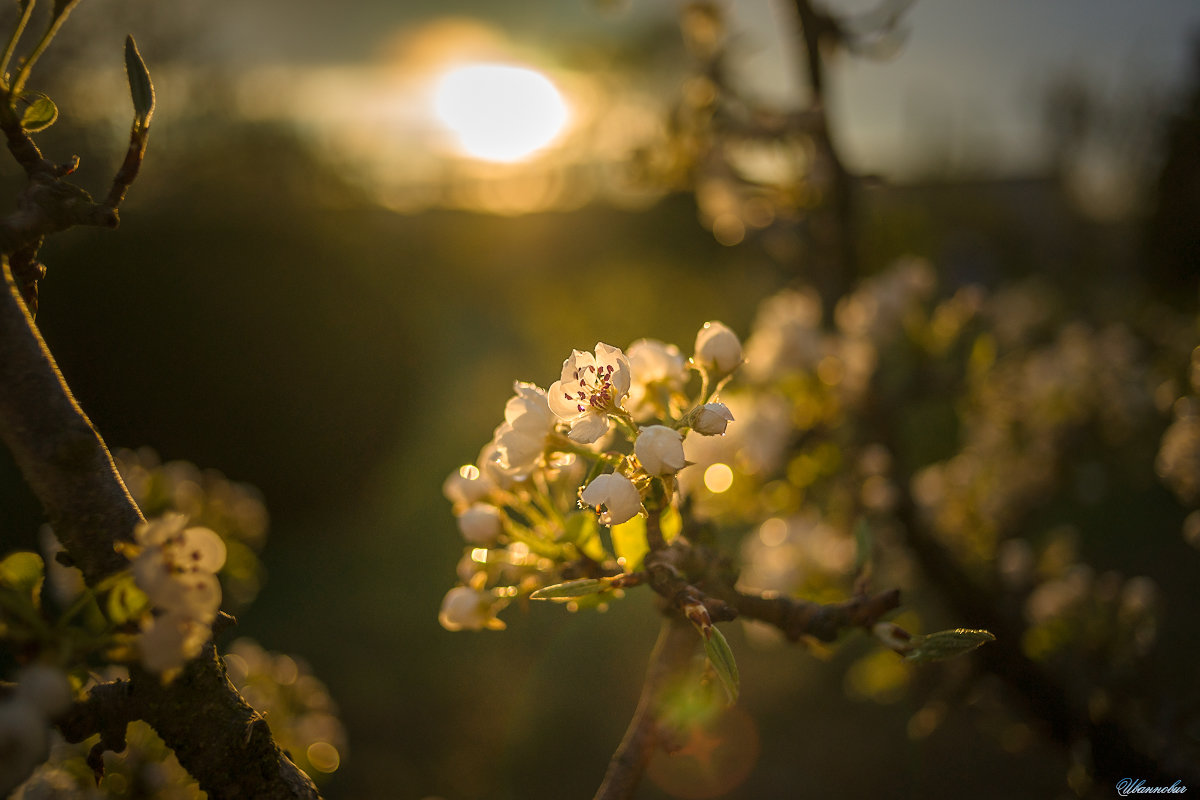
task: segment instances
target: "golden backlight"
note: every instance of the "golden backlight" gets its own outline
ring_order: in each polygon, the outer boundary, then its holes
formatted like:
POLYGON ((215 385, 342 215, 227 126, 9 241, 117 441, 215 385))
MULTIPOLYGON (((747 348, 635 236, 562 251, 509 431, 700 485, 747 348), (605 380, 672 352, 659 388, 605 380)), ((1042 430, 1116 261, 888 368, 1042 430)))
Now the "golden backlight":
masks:
POLYGON ((568 120, 568 108, 560 92, 546 76, 532 69, 497 63, 476 63, 451 68, 438 79, 433 94, 435 115, 456 138, 459 146, 466 155, 483 160, 498 162, 516 162, 527 158, 551 143, 563 132, 568 120))

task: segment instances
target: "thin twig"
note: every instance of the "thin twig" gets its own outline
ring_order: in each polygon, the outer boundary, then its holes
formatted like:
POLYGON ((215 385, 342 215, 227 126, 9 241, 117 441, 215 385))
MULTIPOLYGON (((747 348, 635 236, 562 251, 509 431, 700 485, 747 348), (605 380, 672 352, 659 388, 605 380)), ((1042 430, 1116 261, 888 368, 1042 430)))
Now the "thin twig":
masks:
POLYGON ((887 614, 899 607, 900 593, 898 588, 875 595, 860 595, 839 603, 822 604, 778 596, 767 596, 736 592, 730 600, 741 616, 765 622, 779 628, 790 641, 797 641, 804 636, 810 636, 825 642, 833 642, 846 628, 870 628, 887 614))
POLYGON ((689 665, 698 638, 690 623, 673 613, 663 619, 659 635, 651 655, 642 691, 634 714, 623 738, 610 762, 601 785, 594 796, 594 800, 627 800, 632 797, 659 740, 658 723, 659 702, 664 688, 689 665))

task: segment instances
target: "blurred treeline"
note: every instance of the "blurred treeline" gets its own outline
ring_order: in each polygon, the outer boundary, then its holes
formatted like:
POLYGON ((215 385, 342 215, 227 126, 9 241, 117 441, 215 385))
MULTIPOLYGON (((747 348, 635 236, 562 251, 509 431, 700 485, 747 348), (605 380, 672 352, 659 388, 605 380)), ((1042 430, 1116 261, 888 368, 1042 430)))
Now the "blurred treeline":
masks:
MULTIPOLYGON (((351 742, 342 769, 326 789, 329 798, 583 797, 593 792, 635 702, 656 622, 646 597, 634 595, 605 614, 569 615, 557 607, 510 614, 505 634, 449 634, 435 618, 462 547, 439 489, 445 474, 474 457, 500 418, 513 378, 549 384, 569 350, 651 336, 689 347, 698 324, 714 318, 746 332, 760 298, 794 278, 794 264, 778 264, 754 241, 726 249, 699 226, 693 197, 676 193, 642 212, 605 207, 505 218, 444 209, 402 216, 382 209, 337 174, 304 139, 286 128, 212 114, 160 129, 115 233, 77 229, 47 243, 39 324, 69 383, 110 446, 153 446, 164 459, 186 459, 262 488, 272 515, 267 585, 237 630, 309 661, 340 704, 351 742)), ((948 288, 977 280, 993 286, 1032 276, 1059 289, 1061 317, 1125 314, 1129 298, 1195 309, 1197 265, 1197 102, 1156 120, 1162 180, 1138 215, 1098 224, 1079 215, 1052 170, 1022 180, 962 182, 943 176, 921 187, 868 189, 861 198, 861 261, 867 274, 910 252, 930 256, 948 288)), ((732 632, 744 683, 742 706, 759 729, 761 752, 755 772, 729 797, 1050 797, 1065 792, 1066 752, 1005 734, 991 694, 958 697, 935 734, 914 742, 908 735, 922 686, 883 704, 845 698, 846 666, 868 649, 856 641, 826 663, 797 648, 759 649, 732 632)), ((1164 489, 1147 487, 1136 512, 1083 551, 1103 568, 1158 573, 1167 603, 1160 658, 1166 687, 1180 686, 1200 645, 1193 582, 1196 553, 1178 539, 1181 511, 1164 489)), ((40 514, 5 455, 0 470, 0 532, 6 549, 32 544, 40 514)), ((56 158, 78 151, 88 178, 103 175, 120 147, 71 126, 69 107, 44 146, 56 158)), ((917 682, 935 686, 947 673, 930 667, 917 682)))

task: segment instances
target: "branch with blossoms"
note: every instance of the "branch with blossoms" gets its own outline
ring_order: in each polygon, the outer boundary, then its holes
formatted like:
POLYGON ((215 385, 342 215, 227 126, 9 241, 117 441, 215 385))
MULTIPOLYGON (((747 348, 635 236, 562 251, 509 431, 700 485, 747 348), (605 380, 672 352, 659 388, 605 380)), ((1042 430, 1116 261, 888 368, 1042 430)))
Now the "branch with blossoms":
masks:
POLYGON ((666 618, 635 715, 596 796, 608 800, 631 797, 655 748, 669 745, 675 738, 662 694, 665 677, 686 672, 697 642, 703 646, 705 659, 696 680, 721 688, 720 703, 733 704, 739 695, 739 676, 732 649, 718 626, 740 616, 774 625, 791 640, 833 641, 849 629, 867 630, 888 647, 913 660, 930 660, 964 653, 993 638, 984 631, 951 631, 915 637, 884 618, 899 607, 899 590, 870 595, 865 584, 847 601, 825 605, 741 588, 733 561, 710 542, 680 488, 679 474, 689 467, 688 442, 722 436, 737 421, 720 395, 744 360, 738 335, 720 322, 707 322, 697 333, 692 357, 686 358, 677 346, 650 339, 637 340, 626 351, 599 341, 592 352, 574 350, 548 390, 519 381, 504 409, 504 419, 477 458, 448 477, 443 487, 466 545, 458 567, 459 585, 447 592, 438 618, 447 630, 504 629, 499 614, 516 599, 565 603, 571 610, 602 605, 636 587, 649 586, 666 618))
POLYGON ((21 666, 15 688, 0 697, 0 793, 8 795, 46 759, 52 723, 72 742, 101 734, 88 762, 101 778, 104 750, 124 750, 127 724, 142 719, 154 729, 210 798, 318 798, 314 784, 282 751, 262 718, 233 687, 213 646, 213 625, 231 618, 220 614, 222 594, 217 574, 226 559, 225 545, 219 535, 178 515, 146 521, 119 474, 107 446, 74 397, 35 324, 39 281, 46 271, 37 259, 45 237, 78 225, 117 227, 119 207, 139 170, 146 149, 154 103, 154 86, 131 36, 125 42, 125 63, 134 113, 128 149, 103 202, 95 202, 86 190, 65 180, 79 164, 74 156, 61 163, 45 158, 32 137, 56 120, 59 111, 47 95, 27 88, 31 72, 79 0, 55 1, 41 38, 9 69, 29 25, 36 0, 21 0, 17 19, 0 56, 0 131, 27 180, 13 211, 0 219, 0 348, 0 435, 44 509, 61 550, 49 565, 35 552, 16 552, 0 560, 0 634, 21 666), (55 597, 48 579, 54 570, 64 570, 77 588, 66 598, 55 597), (92 669, 125 666, 131 677, 99 684, 90 681, 92 669))

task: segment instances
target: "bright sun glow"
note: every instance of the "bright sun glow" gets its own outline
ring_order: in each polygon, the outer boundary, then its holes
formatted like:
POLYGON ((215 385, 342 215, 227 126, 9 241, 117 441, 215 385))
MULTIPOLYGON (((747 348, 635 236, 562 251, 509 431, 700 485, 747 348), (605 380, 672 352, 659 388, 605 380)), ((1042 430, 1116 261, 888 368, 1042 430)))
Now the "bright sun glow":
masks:
POLYGON ((454 68, 441 76, 434 90, 434 110, 437 117, 457 137, 459 145, 468 155, 488 161, 511 162, 522 160, 552 142, 565 128, 568 118, 568 110, 562 95, 546 76, 531 69, 500 64, 478 63, 454 68))

